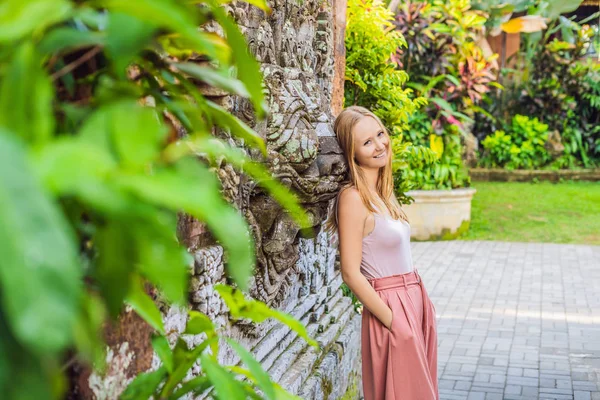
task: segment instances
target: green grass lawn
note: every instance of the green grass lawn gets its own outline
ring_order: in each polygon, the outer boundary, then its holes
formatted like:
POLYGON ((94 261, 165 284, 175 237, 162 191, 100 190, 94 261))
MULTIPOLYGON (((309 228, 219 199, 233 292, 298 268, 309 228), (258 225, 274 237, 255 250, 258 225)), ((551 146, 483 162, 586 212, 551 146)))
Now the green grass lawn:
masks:
POLYGON ((533 242, 574 243, 600 245, 600 182, 576 182, 570 181, 556 184, 545 182, 534 183, 498 182, 473 182, 472 186, 477 189, 472 204, 471 226, 468 232, 458 239, 465 240, 488 240, 533 242))

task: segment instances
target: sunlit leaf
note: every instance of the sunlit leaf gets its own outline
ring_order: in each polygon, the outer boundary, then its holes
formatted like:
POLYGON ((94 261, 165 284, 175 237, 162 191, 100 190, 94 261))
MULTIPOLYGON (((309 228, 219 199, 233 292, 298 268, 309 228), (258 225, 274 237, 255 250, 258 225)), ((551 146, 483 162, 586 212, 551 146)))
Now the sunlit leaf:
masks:
POLYGON ((262 138, 254 131, 244 123, 230 113, 225 110, 211 101, 207 101, 206 105, 212 113, 216 123, 230 132, 234 135, 244 140, 249 145, 260 149, 262 153, 266 155, 266 145, 264 139, 262 138))
POLYGON ((160 384, 167 375, 167 370, 163 367, 161 367, 155 371, 140 374, 133 380, 119 398, 122 400, 148 400, 155 392, 160 384))
POLYGON ((174 66, 181 71, 196 79, 206 83, 207 84, 227 91, 231 93, 245 97, 249 97, 249 93, 243 83, 234 78, 224 74, 224 73, 213 68, 204 67, 193 63, 175 63, 174 66))
POLYGON ((261 365, 248 350, 232 339, 227 339, 227 341, 232 348, 237 352, 241 359, 248 368, 257 384, 268 399, 275 399, 276 397, 275 390, 270 378, 261 365))
POLYGON ((68 16, 71 9, 70 1, 62 0, 4 0, 0 9, 0 43, 18 40, 36 30, 43 31, 43 29, 60 21, 68 16))
POLYGON ((214 325, 208 316, 204 314, 193 310, 189 312, 190 318, 186 326, 185 334, 191 334, 195 335, 211 331, 215 329, 214 325))
POLYGON ((444 144, 443 139, 441 136, 434 134, 430 134, 430 147, 436 154, 438 159, 440 159, 444 151, 444 144))
POLYGON ((318 347, 317 342, 309 336, 305 326, 299 321, 287 314, 278 310, 272 309, 264 303, 260 301, 252 299, 247 299, 241 291, 226 285, 216 285, 215 289, 223 299, 229 309, 231 316, 236 319, 245 318, 252 320, 253 322, 260 323, 269 318, 273 318, 283 323, 307 341, 312 346, 318 347))

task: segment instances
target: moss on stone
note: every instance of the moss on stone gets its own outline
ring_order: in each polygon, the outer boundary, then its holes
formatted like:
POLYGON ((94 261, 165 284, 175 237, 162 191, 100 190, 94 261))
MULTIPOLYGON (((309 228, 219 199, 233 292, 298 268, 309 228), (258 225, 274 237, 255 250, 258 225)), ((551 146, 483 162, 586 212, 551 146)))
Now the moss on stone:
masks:
POLYGON ((328 378, 330 377, 323 377, 325 376, 321 377, 321 387, 324 397, 324 399, 329 399, 330 396, 333 390, 333 385, 331 379, 328 378))
POLYGON ((341 400, 358 400, 360 395, 359 390, 359 383, 360 385, 359 373, 353 372, 350 377, 349 380, 348 388, 346 392, 343 396, 338 399, 341 400))

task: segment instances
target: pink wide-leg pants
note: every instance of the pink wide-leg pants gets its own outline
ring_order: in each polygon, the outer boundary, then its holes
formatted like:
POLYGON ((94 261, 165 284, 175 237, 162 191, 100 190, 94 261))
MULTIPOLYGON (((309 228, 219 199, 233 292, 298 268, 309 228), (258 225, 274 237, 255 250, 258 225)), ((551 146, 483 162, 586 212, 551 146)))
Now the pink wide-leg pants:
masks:
POLYGON ((437 377, 437 336, 435 314, 435 309, 424 287, 419 272, 415 271, 410 273, 375 279, 369 281, 382 299, 392 309, 393 317, 391 329, 386 328, 369 310, 364 309, 362 319, 362 370, 364 400, 439 400, 437 377))

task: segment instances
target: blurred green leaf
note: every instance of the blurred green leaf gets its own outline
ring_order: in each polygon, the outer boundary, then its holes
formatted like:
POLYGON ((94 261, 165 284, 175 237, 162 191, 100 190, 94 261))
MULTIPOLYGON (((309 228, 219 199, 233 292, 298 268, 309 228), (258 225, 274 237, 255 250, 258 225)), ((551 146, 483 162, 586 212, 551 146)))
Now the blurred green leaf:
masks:
POLYGON ((216 394, 216 398, 222 400, 241 399, 245 398, 244 388, 242 386, 227 370, 220 365, 208 354, 203 354, 201 357, 201 362, 203 370, 214 386, 216 394))
MULTIPOLYGON (((271 10, 265 0, 244 0, 244 2, 252 5, 257 7, 266 12, 270 13, 271 10)), ((229 3, 233 0, 219 0, 220 3, 229 3)), ((201 3, 205 1, 202 0, 196 0, 197 3, 201 3)))
POLYGON ((212 159, 218 159, 223 158, 237 169, 247 174, 256 180, 257 184, 262 187, 276 200, 282 205, 298 225, 302 228, 308 228, 312 226, 311 221, 302 207, 296 195, 286 187, 275 179, 267 169, 261 164, 254 162, 245 155, 240 149, 229 146, 222 141, 216 138, 196 135, 187 140, 183 141, 176 146, 167 149, 166 154, 173 152, 168 157, 179 157, 186 154, 191 150, 196 154, 208 156, 212 159))
POLYGON ((89 293, 84 296, 79 317, 74 327, 74 341, 81 358, 93 364, 97 369, 102 370, 105 363, 105 346, 102 339, 102 330, 106 316, 106 312, 101 300, 98 296, 89 293))
POLYGON ((161 314, 153 300, 149 296, 144 289, 143 281, 138 277, 131 280, 131 284, 129 292, 127 295, 126 302, 147 322, 162 335, 165 335, 164 327, 161 314))
POLYGON ((80 192, 83 186, 90 181, 97 185, 99 180, 103 180, 116 170, 117 164, 111 155, 95 146, 73 138, 68 137, 56 140, 35 152, 33 158, 36 170, 47 188, 57 195, 70 195, 80 192))
POLYGON ((279 385, 275 383, 274 386, 276 394, 276 400, 303 400, 298 396, 293 395, 279 385))
POLYGON ((0 125, 21 137, 28 142, 37 145, 47 142, 53 133, 55 121, 53 117, 52 106, 54 91, 49 78, 42 67, 42 61, 31 43, 27 42, 18 47, 17 51, 4 72, 0 92, 0 125))
POLYGON ((71 9, 71 5, 69 1, 63 0, 4 0, 0 9, 0 43, 4 43, 17 40, 36 31, 41 32, 47 27, 59 22, 68 16, 71 9))
POLYGON ((243 217, 221 197, 218 182, 213 174, 204 166, 194 160, 184 159, 177 162, 174 169, 156 169, 153 175, 126 175, 120 176, 115 180, 121 187, 150 202, 176 210, 182 210, 207 223, 210 230, 221 243, 227 252, 228 256, 227 270, 229 274, 240 287, 246 288, 254 265, 254 248, 247 224, 243 217))
POLYGON ((227 130, 234 135, 242 139, 250 146, 260 149, 263 154, 267 155, 266 145, 264 139, 260 137, 257 133, 236 117, 216 104, 210 101, 206 101, 206 105, 211 112, 211 116, 214 117, 216 123, 223 128, 227 130))
POLYGON ((64 52, 68 52, 82 48, 104 44, 104 33, 85 30, 80 30, 70 27, 59 27, 48 32, 39 43, 39 49, 43 54, 56 55, 64 52))
POLYGON ((6 317, 0 309, 0 388, 3 398, 10 399, 27 399, 31 398, 40 399, 52 398, 52 384, 56 377, 48 373, 47 366, 42 365, 39 358, 35 356, 18 342, 14 337, 10 331, 6 317))
POLYGON ((177 389, 169 399, 176 400, 181 398, 185 395, 191 392, 200 395, 212 386, 210 381, 207 376, 201 375, 203 376, 198 376, 182 384, 179 389, 177 389))
POLYGON ((152 161, 158 156, 161 145, 166 136, 167 131, 165 126, 161 125, 156 111, 148 107, 143 107, 132 102, 122 102, 112 105, 106 109, 107 115, 106 114, 107 121, 106 128, 111 138, 115 149, 123 163, 127 166, 132 167, 143 167, 148 163, 152 161))
POLYGON ((179 244, 175 235, 177 222, 176 217, 155 210, 155 217, 151 220, 138 224, 135 235, 139 270, 150 282, 159 287, 167 298, 173 303, 184 304, 186 300, 189 274, 188 267, 191 257, 183 246, 179 244))
POLYGON ((72 233, 59 208, 48 197, 32 173, 23 145, 4 131, 0 131, 0 213, 0 284, 3 306, 8 322, 16 337, 36 355, 47 355, 61 351, 72 339, 72 331, 81 298, 81 283, 82 273, 79 263, 72 233), (39 340, 40 331, 44 333, 44 340, 39 340))
POLYGON ((108 311, 112 318, 116 318, 121 311, 125 297, 129 291, 135 260, 135 248, 129 231, 126 226, 120 222, 110 220, 103 226, 99 227, 95 240, 98 256, 95 269, 93 274, 100 288, 100 290, 106 302, 108 311))
POLYGON ((108 55, 112 58, 117 72, 121 77, 125 77, 125 69, 140 52, 151 40, 155 32, 156 27, 141 20, 134 15, 130 15, 118 12, 110 12, 107 30, 106 46, 108 55))
POLYGON ((204 67, 193 63, 174 63, 173 65, 178 69, 192 77, 207 84, 227 91, 233 94, 236 94, 243 97, 249 97, 249 93, 243 83, 236 79, 226 74, 226 72, 217 70, 213 68, 204 67))
POLYGON ((173 354, 170 348, 169 344, 167 340, 164 336, 159 335, 152 338, 152 346, 154 350, 162 362, 166 370, 170 373, 173 371, 174 365, 173 354))
POLYGON ((116 11, 130 15, 138 20, 152 26, 166 28, 181 35, 182 46, 179 48, 185 48, 189 50, 194 50, 199 53, 205 54, 212 58, 225 62, 228 60, 223 59, 223 45, 214 41, 211 34, 199 31, 198 28, 199 22, 199 10, 192 4, 184 4, 180 2, 172 0, 130 0, 126 1, 116 0, 103 0, 99 2, 112 12, 116 11))
POLYGON ((269 376, 262 367, 260 363, 256 360, 252 354, 237 342, 231 339, 227 339, 227 341, 232 348, 237 352, 241 359, 248 368, 257 384, 263 392, 267 399, 275 400, 276 396, 275 390, 272 382, 269 376))
POLYGON ((545 16, 551 20, 556 19, 559 15, 571 12, 576 10, 581 4, 584 0, 572 0, 568 1, 560 0, 546 0, 547 8, 543 11, 545 16))
MULTIPOLYGON (((162 389, 160 394, 161 398, 169 397, 169 395, 181 382, 185 377, 190 369, 209 346, 213 347, 213 344, 218 343, 218 336, 210 336, 210 337, 189 351, 187 345, 183 339, 179 338, 174 349, 175 370, 169 377, 162 389)), ((214 354, 219 353, 216 350, 214 354)))

